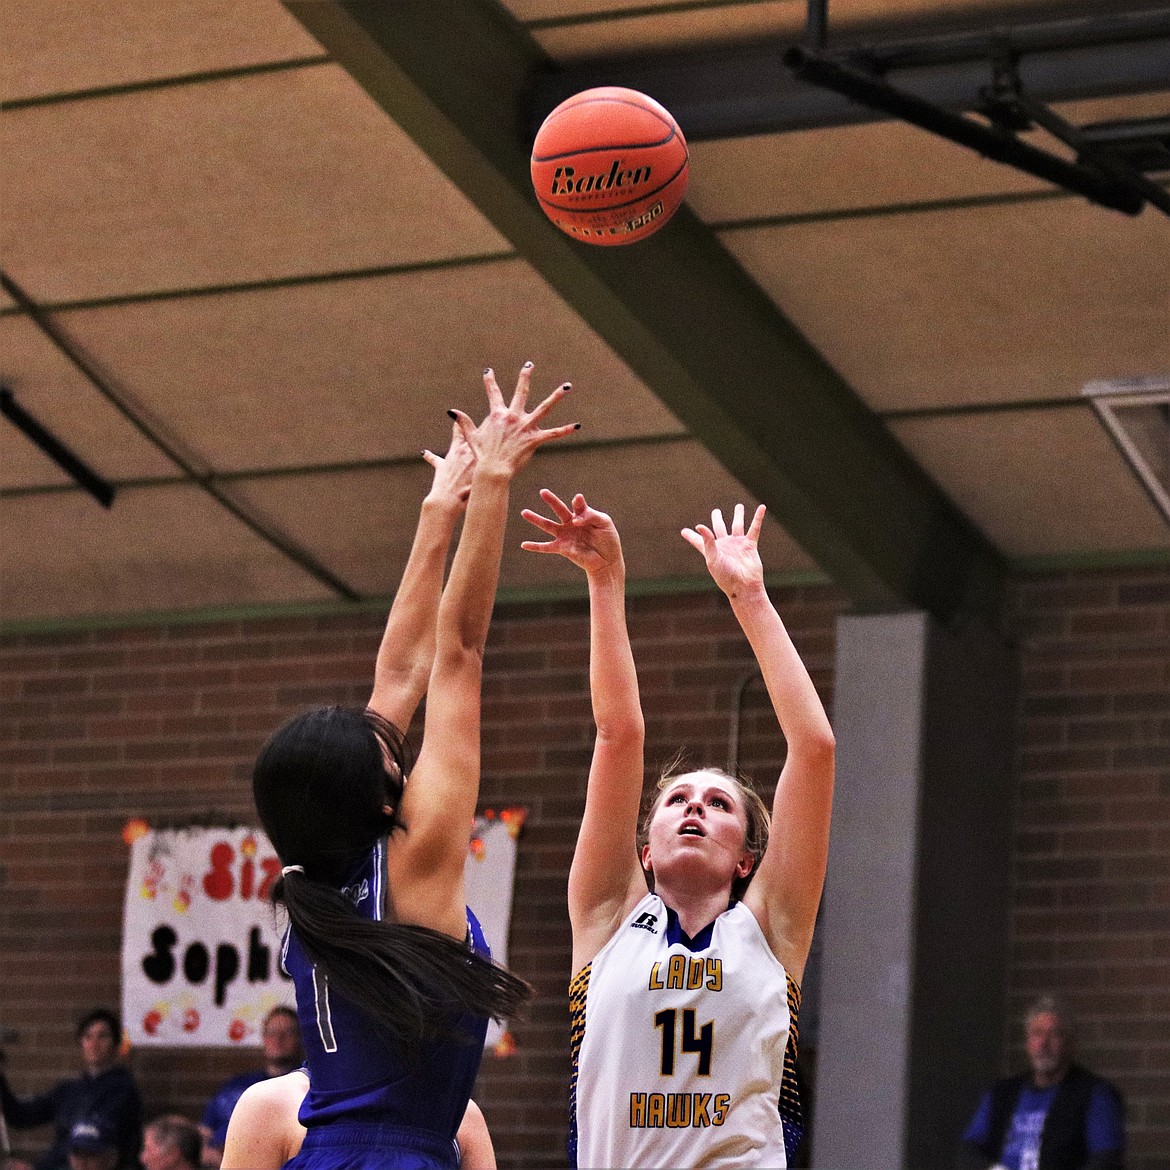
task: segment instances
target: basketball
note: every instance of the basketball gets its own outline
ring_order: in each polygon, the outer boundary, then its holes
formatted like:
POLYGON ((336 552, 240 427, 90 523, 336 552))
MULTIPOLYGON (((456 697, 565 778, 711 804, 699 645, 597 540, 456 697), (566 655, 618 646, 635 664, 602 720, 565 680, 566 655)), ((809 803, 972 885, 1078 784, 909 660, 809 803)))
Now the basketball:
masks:
POLYGON ((531 159, 531 176, 539 204, 555 226, 579 241, 596 245, 626 245, 647 237, 665 225, 683 200, 689 178, 689 154, 683 134, 672 115, 655 100, 635 90, 619 87, 601 87, 583 91, 565 100, 548 115, 535 137, 531 159))

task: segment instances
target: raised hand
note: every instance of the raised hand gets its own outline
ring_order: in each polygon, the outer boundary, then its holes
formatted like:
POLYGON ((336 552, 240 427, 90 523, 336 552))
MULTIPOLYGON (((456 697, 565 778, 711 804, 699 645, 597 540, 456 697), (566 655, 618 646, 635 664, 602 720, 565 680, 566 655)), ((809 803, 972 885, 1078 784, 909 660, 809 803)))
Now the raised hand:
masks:
POLYGON ((737 504, 734 510, 731 530, 729 534, 721 509, 713 510, 711 528, 700 524, 694 529, 682 529, 682 537, 704 555, 708 570, 716 583, 730 598, 750 586, 763 586, 763 566, 758 550, 758 540, 766 510, 762 504, 757 508, 750 526, 746 533, 744 529, 745 512, 743 504, 737 504))
POLYGON ((434 470, 434 476, 429 495, 432 499, 462 507, 466 504, 471 488, 472 473, 475 465, 475 455, 457 420, 452 425, 451 441, 446 455, 441 457, 428 449, 422 452, 423 458, 434 470))
POLYGON ((525 466, 537 448, 547 442, 567 436, 580 427, 577 423, 543 430, 538 424, 571 389, 570 383, 563 383, 530 412, 526 410, 533 365, 527 361, 521 371, 510 403, 506 403, 493 371, 489 368, 484 371, 484 382, 489 404, 488 414, 477 428, 466 413, 456 410, 450 411, 475 456, 477 476, 498 476, 510 479, 525 466))
POLYGON ((581 493, 574 495, 571 508, 549 489, 541 489, 540 496, 557 518, 549 519, 529 509, 524 509, 521 514, 524 519, 552 537, 551 542, 525 541, 520 546, 527 551, 559 554, 590 574, 623 566, 620 538, 610 516, 589 506, 581 493))

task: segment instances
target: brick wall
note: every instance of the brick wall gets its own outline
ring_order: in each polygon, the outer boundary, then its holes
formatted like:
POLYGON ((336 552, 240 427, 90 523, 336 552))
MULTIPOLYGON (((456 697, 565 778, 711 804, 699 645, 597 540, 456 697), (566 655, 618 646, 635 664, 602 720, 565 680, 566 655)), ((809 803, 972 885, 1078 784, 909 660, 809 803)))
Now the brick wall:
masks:
POLYGON ((1079 1049, 1085 1064, 1117 1081, 1127 1096, 1131 1169, 1170 1169, 1170 569, 1069 574, 1023 581, 1014 592, 1012 621, 1021 644, 1023 691, 1019 737, 1019 783, 1011 982, 1012 1026, 1004 1050, 1014 1065, 1022 1059, 1018 1018, 1030 998, 1050 989, 1065 998, 1080 1021, 1079 1049))
MULTIPOLYGON (((44 1088, 76 1068, 73 1022, 92 1003, 117 1004, 120 924, 127 855, 119 834, 127 817, 140 815, 155 824, 208 814, 251 821, 250 767, 263 736, 290 713, 320 702, 365 702, 381 624, 380 614, 12 636, 0 641, 0 1023, 22 1033, 10 1052, 10 1078, 21 1093, 44 1088)), ((495 617, 486 665, 482 805, 523 804, 531 810, 520 842, 510 946, 511 965, 537 989, 527 1017, 513 1028, 519 1050, 508 1059, 487 1058, 477 1091, 504 1166, 548 1166, 563 1162, 567 1090, 569 940, 565 885, 592 745, 587 669, 587 613, 582 603, 504 608, 495 617)), ((629 611, 648 719, 648 766, 652 769, 689 744, 697 760, 725 763, 736 695, 753 662, 724 601, 711 593, 687 597, 634 599, 629 611)), ((195 1117, 218 1081, 255 1063, 247 1052, 143 1049, 130 1058, 145 1095, 147 1115, 173 1109, 195 1117)), ((783 601, 794 635, 830 699, 834 622, 841 600, 830 590, 787 591, 783 601)), ((743 693, 740 760, 763 778, 777 774, 783 748, 759 683, 749 683, 743 693)), ((44 1134, 19 1135, 26 1147, 44 1134)))
MULTIPOLYGON (((90 1004, 117 1002, 121 903, 127 860, 119 832, 128 816, 141 815, 156 823, 210 813, 250 820, 250 760, 264 735, 285 716, 314 702, 364 702, 381 618, 360 614, 0 638, 0 1024, 22 1031, 10 1054, 10 1076, 21 1092, 46 1087, 75 1068, 74 1021, 90 1004)), ((1030 578, 1013 591, 1011 619, 1021 643, 1023 679, 1012 999, 1014 1013, 1034 992, 1052 988, 1066 995, 1082 1019, 1082 1052, 1089 1064, 1119 1081, 1129 1097, 1133 1170, 1170 1170, 1170 738, 1170 570, 1030 578)), ((514 1027, 519 1050, 507 1060, 486 1058, 478 1089, 503 1166, 534 1167, 561 1163, 565 1125, 569 941, 564 888, 591 747, 584 605, 502 607, 493 624, 485 684, 483 805, 521 803, 531 810, 520 844, 510 949, 513 967, 537 987, 529 1017, 514 1027)), ((632 600, 629 613, 648 721, 648 766, 652 771, 685 743, 698 761, 725 763, 737 693, 753 664, 724 601, 712 594, 632 600)), ((245 1053, 142 1049, 131 1056, 151 1113, 173 1108, 194 1116, 219 1080, 252 1064, 245 1053)), ((776 596, 825 700, 831 702, 834 622, 844 603, 833 589, 786 590, 776 596)), ((762 781, 775 777, 783 752, 761 688, 749 681, 742 698, 740 763, 762 781)), ((1020 1060, 1017 1028, 1004 1038, 1004 1067, 1020 1060)))

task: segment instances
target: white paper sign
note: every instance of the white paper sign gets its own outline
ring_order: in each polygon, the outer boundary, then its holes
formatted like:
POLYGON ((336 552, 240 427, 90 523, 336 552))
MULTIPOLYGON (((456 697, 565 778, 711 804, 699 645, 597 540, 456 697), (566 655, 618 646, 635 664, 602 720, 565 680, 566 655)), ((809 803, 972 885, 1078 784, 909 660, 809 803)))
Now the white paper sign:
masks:
MULTIPOLYGON (((465 884, 467 901, 482 927, 494 960, 507 966, 507 946, 511 912, 518 836, 527 812, 521 808, 506 808, 497 814, 490 812, 475 818, 468 856, 465 862, 465 884)), ((497 1055, 507 1056, 514 1046, 507 1029, 494 1021, 490 1021, 485 1045, 497 1055)))
POLYGON ((145 831, 133 841, 125 902, 122 963, 124 1024, 130 1041, 136 1045, 215 1046, 257 1044, 264 1017, 276 1004, 296 1004, 292 983, 279 968, 280 938, 269 893, 282 868, 273 849, 262 832, 246 828, 145 831))
MULTIPOLYGON (((263 832, 245 827, 226 829, 200 828, 150 831, 142 822, 130 822, 125 834, 131 848, 124 916, 122 958, 122 1014, 129 1041, 139 1046, 258 1046, 264 1017, 276 1004, 296 1005, 292 983, 279 968, 281 937, 269 895, 281 869, 279 860, 263 832)), ((468 902, 482 926, 494 958, 506 965, 517 843, 526 810, 513 808, 475 818, 465 869, 468 902)), ((512 1042, 504 1029, 492 1022, 487 1046, 503 1056, 512 1042)))

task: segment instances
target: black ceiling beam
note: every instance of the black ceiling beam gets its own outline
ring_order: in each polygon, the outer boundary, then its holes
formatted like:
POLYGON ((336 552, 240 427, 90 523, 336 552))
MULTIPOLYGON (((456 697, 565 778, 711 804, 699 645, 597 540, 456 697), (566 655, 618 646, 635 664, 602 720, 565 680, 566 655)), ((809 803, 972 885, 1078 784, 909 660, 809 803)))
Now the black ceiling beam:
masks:
POLYGON ((107 509, 112 506, 116 493, 112 485, 97 473, 69 447, 17 402, 14 394, 8 387, 0 385, 0 414, 5 417, 75 482, 107 509))
MULTIPOLYGON (((1143 184, 1153 190, 1155 199, 1165 201, 1166 193, 1102 151, 1099 166, 1080 160, 1074 162, 1039 149, 1018 138, 1014 130, 998 124, 989 124, 943 109, 889 85, 879 77, 794 46, 786 51, 784 60, 797 77, 842 94, 852 100, 887 113, 974 150, 985 157, 1002 162, 1080 194, 1102 206, 1135 215, 1143 210, 1147 196, 1143 184)), ((1015 110, 1026 108, 1031 119, 1048 128, 1058 124, 1070 137, 1077 132, 1041 105, 1017 93, 1015 110)))
MULTIPOLYGON (((976 110, 992 78, 990 60, 1009 53, 1015 60, 1021 85, 1034 99, 1047 103, 1170 89, 1170 8, 1154 10, 891 42, 843 44, 829 36, 831 57, 881 75, 888 84, 947 110, 976 110)), ((535 78, 524 123, 531 136, 549 111, 570 94, 598 85, 622 85, 648 93, 671 110, 690 142, 841 126, 883 119, 885 113, 858 105, 841 94, 815 89, 792 77, 782 60, 788 44, 777 41, 639 57, 593 59, 557 69, 549 68, 535 78)))
POLYGON ((922 607, 946 622, 972 615, 993 618, 1000 603, 1003 563, 995 549, 909 457, 887 429, 747 275, 708 228, 684 206, 661 232, 630 247, 589 247, 560 233, 540 211, 531 186, 523 117, 533 79, 549 63, 528 33, 492 0, 284 0, 285 5, 656 394, 849 595, 860 608, 922 607))

